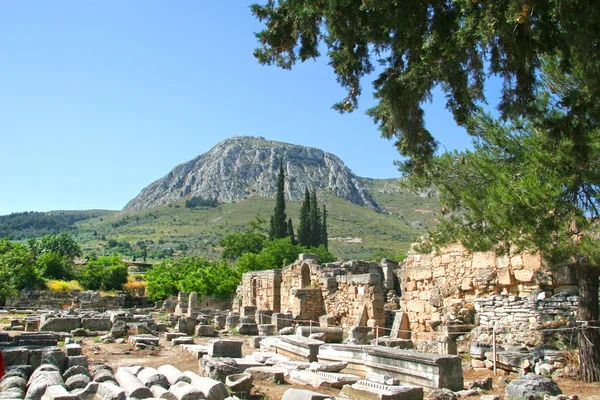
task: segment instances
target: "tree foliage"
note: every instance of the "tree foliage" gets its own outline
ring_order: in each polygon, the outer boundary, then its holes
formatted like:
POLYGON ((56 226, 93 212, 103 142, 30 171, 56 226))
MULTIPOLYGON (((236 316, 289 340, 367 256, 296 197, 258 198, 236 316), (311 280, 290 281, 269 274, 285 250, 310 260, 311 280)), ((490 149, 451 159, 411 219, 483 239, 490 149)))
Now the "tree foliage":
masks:
POLYGON ((174 260, 165 260, 146 273, 147 287, 147 294, 152 301, 162 300, 170 296, 176 295, 180 291, 194 291, 201 295, 205 295, 220 298, 225 298, 234 292, 241 279, 241 274, 237 271, 233 270, 230 265, 222 261, 212 262, 200 257, 184 257, 174 260))
POLYGON ((83 267, 79 273, 79 281, 86 290, 122 290, 123 285, 127 283, 128 273, 128 268, 119 255, 115 253, 113 256, 102 256, 95 260, 90 260, 87 265, 83 267))
POLYGON ((285 198, 284 194, 285 188, 285 175, 283 167, 283 160, 280 160, 280 165, 277 182, 277 188, 274 212, 270 220, 269 240, 284 238, 288 233, 286 214, 285 211, 285 198))
POLYGON ((246 253, 258 253, 263 249, 266 239, 266 238, 262 233, 250 230, 240 233, 231 233, 219 240, 219 244, 223 247, 221 258, 228 260, 234 260, 246 253))
POLYGON ((443 210, 447 215, 429 237, 424 247, 438 247, 453 241, 461 241, 468 249, 507 252, 530 250, 540 251, 551 265, 571 264, 578 268, 580 301, 579 306, 579 321, 587 321, 589 328, 582 330, 579 343, 582 378, 587 381, 600 381, 600 333, 598 329, 598 291, 600 271, 600 250, 597 246, 600 184, 600 128, 594 115, 600 106, 594 97, 582 71, 575 70, 569 75, 562 73, 559 61, 553 59, 545 61, 540 78, 543 83, 530 105, 532 111, 527 118, 513 118, 507 121, 502 121, 482 112, 467 122, 467 129, 474 138, 474 149, 470 151, 447 153, 433 159, 423 174, 410 176, 408 183, 418 190, 433 185, 439 189, 443 210))
POLYGON ((94 217, 94 215, 81 214, 77 213, 53 213, 31 212, 23 212, 0 216, 0 237, 6 237, 12 240, 21 240, 33 237, 41 237, 45 235, 77 230, 74 223, 94 217))
POLYGON ((588 83, 589 93, 595 99, 600 97, 600 77, 597 72, 600 68, 600 31, 592 25, 600 19, 600 7, 594 2, 585 0, 524 2, 520 0, 460 0, 456 1, 432 0, 406 0, 400 3, 383 0, 317 0, 267 0, 263 5, 253 4, 250 9, 266 28, 256 34, 260 47, 254 52, 260 63, 290 69, 297 62, 319 57, 324 46, 339 83, 347 90, 347 97, 333 106, 342 113, 356 109, 361 91, 361 79, 377 70, 378 75, 373 84, 378 104, 367 112, 379 126, 382 136, 395 139, 399 152, 411 158, 403 164, 406 171, 420 169, 435 153, 438 144, 425 126, 422 102, 429 100, 433 88, 438 84, 446 94, 447 105, 460 125, 476 111, 477 103, 484 100, 484 85, 487 74, 499 76, 504 82, 500 107, 503 116, 527 114, 536 110, 530 107, 540 80, 538 69, 544 56, 561 55, 560 71, 568 73, 579 67, 582 78, 588 83))
POLYGON ((326 209, 323 204, 323 214, 319 209, 317 198, 316 190, 309 194, 308 188, 306 189, 304 201, 301 207, 300 219, 299 244, 306 247, 317 247, 324 244, 325 248, 328 247, 326 219, 326 209))

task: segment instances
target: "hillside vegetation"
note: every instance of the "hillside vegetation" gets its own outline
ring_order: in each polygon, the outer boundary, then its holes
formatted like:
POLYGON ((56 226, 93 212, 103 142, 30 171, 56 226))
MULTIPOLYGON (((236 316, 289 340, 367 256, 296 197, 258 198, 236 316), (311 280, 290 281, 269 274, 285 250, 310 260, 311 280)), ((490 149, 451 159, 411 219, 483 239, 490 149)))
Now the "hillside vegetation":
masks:
MULTIPOLYGON (((28 213, 18 214, 18 218, 11 216, 0 217, 0 221, 14 221, 11 225, 4 223, 2 236, 17 240, 43 236, 49 231, 42 229, 31 229, 40 220, 57 221, 50 233, 69 232, 81 246, 84 253, 93 252, 98 255, 109 255, 116 251, 130 259, 135 257, 141 261, 145 253, 148 262, 184 253, 216 259, 222 250, 218 243, 219 239, 229 233, 247 230, 249 222, 257 216, 267 219, 273 213, 274 199, 255 196, 238 202, 211 206, 186 207, 186 199, 140 212, 124 214, 118 211, 95 210, 85 211, 65 211, 46 213, 28 213), (59 221, 74 221, 70 223, 58 224, 59 221)), ((364 182, 383 209, 381 213, 353 204, 334 195, 327 190, 319 192, 319 200, 326 205, 328 212, 329 245, 332 252, 341 259, 366 259, 384 254, 401 256, 407 251, 412 241, 434 223, 438 207, 436 199, 425 196, 418 196, 400 188, 396 179, 378 180, 365 179, 364 182)), ((299 219, 301 202, 286 201, 288 216, 292 218, 295 227, 299 227, 299 219)))

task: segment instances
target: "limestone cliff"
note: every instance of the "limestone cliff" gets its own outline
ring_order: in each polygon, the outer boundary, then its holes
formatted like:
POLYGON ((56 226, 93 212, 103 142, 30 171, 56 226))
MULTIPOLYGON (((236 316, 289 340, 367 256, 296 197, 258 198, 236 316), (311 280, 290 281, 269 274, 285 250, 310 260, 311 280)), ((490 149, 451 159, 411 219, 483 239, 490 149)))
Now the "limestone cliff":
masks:
POLYGON ((337 196, 351 202, 378 211, 382 211, 361 180, 336 156, 318 149, 251 137, 243 136, 230 138, 215 145, 210 151, 176 167, 165 176, 145 188, 125 206, 123 212, 136 212, 188 197, 199 197, 205 199, 215 199, 220 202, 231 203, 254 195, 273 198, 276 192, 276 180, 280 159, 283 159, 286 177, 285 188, 286 199, 296 201, 303 199, 305 189, 327 189, 337 196))

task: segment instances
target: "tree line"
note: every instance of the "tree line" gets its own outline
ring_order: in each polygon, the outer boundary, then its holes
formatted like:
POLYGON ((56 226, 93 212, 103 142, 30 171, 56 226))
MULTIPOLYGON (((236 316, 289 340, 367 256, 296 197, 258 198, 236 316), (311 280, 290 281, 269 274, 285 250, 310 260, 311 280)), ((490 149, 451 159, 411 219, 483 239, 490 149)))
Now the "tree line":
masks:
POLYGON ((39 239, 30 239, 25 243, 13 242, 6 238, 0 241, 0 301, 16 296, 22 289, 46 289, 47 283, 53 280, 67 281, 72 280, 78 281, 83 288, 93 290, 105 290, 122 289, 123 285, 127 283, 128 271, 127 266, 118 255, 99 257, 91 257, 85 266, 76 266, 74 260, 82 255, 81 248, 69 234, 64 232, 57 235, 46 235, 39 239))

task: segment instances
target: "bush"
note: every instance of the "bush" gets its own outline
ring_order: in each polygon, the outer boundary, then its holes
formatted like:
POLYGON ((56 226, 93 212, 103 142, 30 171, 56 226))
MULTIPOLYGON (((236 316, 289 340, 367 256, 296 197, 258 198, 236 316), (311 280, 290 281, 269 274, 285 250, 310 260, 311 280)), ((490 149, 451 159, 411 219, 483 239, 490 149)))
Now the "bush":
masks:
POLYGON ((89 261, 87 265, 80 270, 79 281, 86 290, 121 290, 127 281, 128 275, 128 266, 123 262, 117 253, 112 256, 104 256, 97 259, 89 261))
POLYGON ((59 280, 49 280, 46 285, 48 290, 55 292, 63 292, 82 291, 83 289, 79 282, 74 280, 69 281, 59 280))
POLYGON ((184 204, 186 208, 207 207, 216 207, 217 205, 217 200, 215 199, 203 199, 199 197, 193 197, 190 199, 186 200, 184 204))
POLYGON ((117 241, 113 239, 109 239, 107 242, 107 246, 110 248, 112 248, 117 247, 118 243, 117 241))

